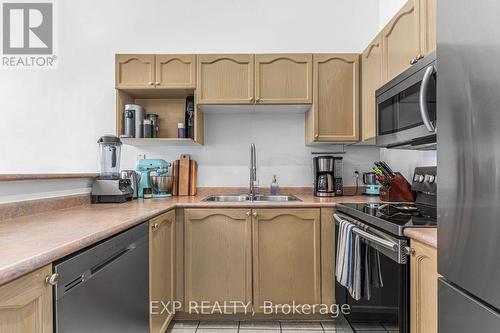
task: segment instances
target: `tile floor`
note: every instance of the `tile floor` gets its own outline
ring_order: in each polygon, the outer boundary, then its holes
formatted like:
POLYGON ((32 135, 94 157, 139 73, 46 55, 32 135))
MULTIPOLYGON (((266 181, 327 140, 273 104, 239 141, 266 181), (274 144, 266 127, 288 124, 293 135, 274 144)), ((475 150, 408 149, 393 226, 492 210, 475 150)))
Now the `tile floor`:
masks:
MULTIPOLYGON (((205 321, 178 321, 172 322, 167 332, 174 333, 280 333, 318 333, 322 332, 337 333, 355 333, 344 320, 338 320, 336 321, 306 321, 302 322, 296 321, 205 321)), ((353 325, 356 331, 361 333, 395 333, 399 332, 395 327, 390 325, 367 323, 357 323, 353 325)))

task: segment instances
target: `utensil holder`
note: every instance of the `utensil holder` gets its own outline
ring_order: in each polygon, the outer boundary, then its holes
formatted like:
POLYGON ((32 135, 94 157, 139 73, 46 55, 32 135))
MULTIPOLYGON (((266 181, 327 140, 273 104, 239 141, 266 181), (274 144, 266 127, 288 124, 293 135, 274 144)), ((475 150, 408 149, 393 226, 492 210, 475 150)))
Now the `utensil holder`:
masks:
POLYGON ((380 189, 380 198, 382 201, 393 202, 415 202, 415 193, 411 190, 411 186, 405 178, 401 174, 397 172, 393 178, 389 180, 387 185, 382 186, 380 189))

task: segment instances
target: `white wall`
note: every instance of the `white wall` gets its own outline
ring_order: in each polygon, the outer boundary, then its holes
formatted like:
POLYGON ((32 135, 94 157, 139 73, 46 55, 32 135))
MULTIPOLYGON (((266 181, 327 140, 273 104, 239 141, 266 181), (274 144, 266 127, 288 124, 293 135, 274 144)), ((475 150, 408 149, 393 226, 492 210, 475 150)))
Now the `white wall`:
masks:
POLYGON ((407 1, 408 0, 379 0, 379 28, 382 29, 390 20, 401 8, 407 1))
MULTIPOLYGON (((57 0, 59 60, 59 68, 52 70, 4 70, 0 76, 0 153, 2 157, 0 173, 91 172, 98 171, 97 137, 115 130, 114 54, 129 52, 153 53, 256 52, 360 52, 379 28, 378 1, 358 0, 269 1, 261 0, 248 1, 218 0, 206 1, 138 0, 57 0)), ((270 129, 262 129, 254 124, 266 122, 264 118, 248 118, 252 125, 250 132, 247 123, 227 121, 224 128, 238 134, 237 140, 225 140, 220 133, 210 131, 219 127, 208 119, 207 134, 207 145, 196 150, 189 150, 200 162, 200 183, 210 185, 221 184, 226 181, 235 185, 246 184, 247 146, 251 140, 257 141, 262 162, 261 166, 262 182, 266 183, 271 173, 283 174, 282 185, 301 185, 308 182, 309 149, 303 146, 303 132, 288 132, 282 142, 276 143, 268 136, 270 129), (214 162, 223 156, 229 160, 220 166, 214 162), (233 170, 232 177, 227 177, 227 170, 233 170), (228 146, 235 149, 227 152, 228 146)), ((303 119, 286 119, 286 125, 297 130, 303 126, 303 119)), ((145 152, 155 151, 170 159, 169 148, 152 148, 145 152)), ((125 151, 124 166, 129 164, 135 153, 125 151)), ((352 161, 360 159, 354 147, 352 161)), ((270 119, 269 125, 277 123, 270 119)))

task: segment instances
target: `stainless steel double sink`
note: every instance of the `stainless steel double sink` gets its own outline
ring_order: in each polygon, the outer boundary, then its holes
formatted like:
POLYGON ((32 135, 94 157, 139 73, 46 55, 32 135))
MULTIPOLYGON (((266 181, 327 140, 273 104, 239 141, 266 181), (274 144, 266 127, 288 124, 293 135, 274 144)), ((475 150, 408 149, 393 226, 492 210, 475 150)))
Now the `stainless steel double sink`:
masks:
POLYGON ((240 195, 212 195, 205 198, 201 201, 208 202, 282 202, 299 201, 303 201, 295 196, 291 195, 254 195, 253 198, 247 194, 242 194, 240 195))

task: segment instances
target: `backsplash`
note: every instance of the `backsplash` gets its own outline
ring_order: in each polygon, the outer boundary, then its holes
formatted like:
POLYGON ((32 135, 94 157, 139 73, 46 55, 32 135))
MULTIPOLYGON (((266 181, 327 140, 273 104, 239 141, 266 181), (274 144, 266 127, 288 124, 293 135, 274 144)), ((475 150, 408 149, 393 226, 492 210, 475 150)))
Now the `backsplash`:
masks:
MULTIPOLYGON (((201 146, 176 146, 136 147, 124 146, 122 152, 122 169, 134 168, 136 160, 138 154, 145 154, 147 158, 160 158, 171 161, 179 158, 180 154, 185 153, 189 154, 199 163, 198 176, 199 187, 213 187, 220 186, 237 187, 248 186, 249 172, 250 144, 255 143, 257 151, 257 175, 261 187, 267 187, 271 183, 273 174, 277 175, 280 186, 304 187, 311 186, 313 181, 312 170, 312 157, 311 152, 328 152, 341 150, 341 145, 327 145, 308 147, 304 145, 304 114, 295 114, 281 113, 277 114, 261 113, 246 113, 242 114, 205 114, 205 144, 201 146)), ((354 185, 353 170, 364 172, 371 170, 372 162, 379 158, 379 149, 372 146, 346 146, 346 154, 340 156, 344 156, 344 165, 343 176, 345 185, 354 185)))
POLYGON ((383 160, 389 164, 393 170, 398 171, 411 183, 415 167, 420 166, 437 166, 437 151, 421 151, 409 150, 387 149, 380 149, 380 159, 383 160))

